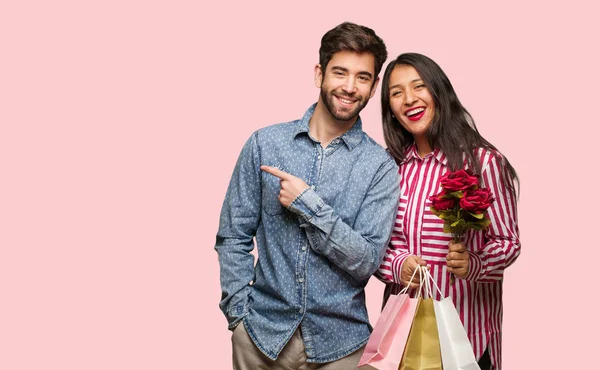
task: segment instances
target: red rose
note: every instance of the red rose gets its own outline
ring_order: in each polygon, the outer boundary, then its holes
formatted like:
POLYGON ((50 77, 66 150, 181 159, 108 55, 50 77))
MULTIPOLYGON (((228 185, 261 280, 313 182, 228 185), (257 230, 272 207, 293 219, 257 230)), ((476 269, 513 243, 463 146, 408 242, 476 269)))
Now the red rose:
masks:
POLYGON ((494 200, 490 190, 486 188, 481 189, 472 189, 465 192, 460 200, 460 206, 465 210, 471 213, 479 214, 482 213, 490 207, 494 200))
POLYGON ((461 170, 454 172, 448 172, 443 175, 440 181, 442 187, 446 190, 450 192, 460 191, 465 190, 474 186, 478 185, 478 178, 472 175, 465 170, 461 169, 461 170))
POLYGON ((442 198, 443 194, 439 194, 430 197, 431 205, 436 211, 442 211, 449 210, 453 208, 454 208, 456 202, 455 198, 442 198))

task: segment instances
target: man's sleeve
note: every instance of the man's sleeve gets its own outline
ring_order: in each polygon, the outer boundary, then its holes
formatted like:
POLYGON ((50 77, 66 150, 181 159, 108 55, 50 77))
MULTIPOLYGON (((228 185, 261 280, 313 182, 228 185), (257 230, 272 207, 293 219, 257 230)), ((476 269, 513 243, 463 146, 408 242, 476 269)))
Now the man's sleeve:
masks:
POLYGON ((299 216, 301 227, 305 228, 310 245, 315 252, 325 256, 334 264, 348 273, 359 281, 367 280, 376 271, 382 260, 384 252, 390 237, 397 208, 399 195, 399 183, 398 168, 390 156, 380 167, 373 179, 353 226, 346 224, 331 206, 327 205, 312 188, 307 188, 288 208, 299 216))
POLYGON ((260 219, 261 204, 260 163, 260 154, 257 142, 257 132, 245 144, 237 162, 226 194, 221 213, 215 248, 219 257, 222 295, 219 306, 227 318, 229 325, 229 329, 233 329, 248 313, 248 297, 252 289, 251 284, 254 279, 254 256, 250 253, 254 247, 253 241, 260 219))

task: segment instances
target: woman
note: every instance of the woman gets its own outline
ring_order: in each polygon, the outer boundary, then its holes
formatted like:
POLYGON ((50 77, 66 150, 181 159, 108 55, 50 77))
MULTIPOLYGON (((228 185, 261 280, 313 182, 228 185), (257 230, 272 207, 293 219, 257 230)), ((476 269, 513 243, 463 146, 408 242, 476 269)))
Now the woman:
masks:
MULTIPOLYGON (((384 136, 388 149, 400 166, 401 196, 394 231, 382 265, 376 275, 387 284, 385 300, 391 294, 397 294, 409 281, 417 265, 427 266, 444 295, 452 298, 469 337, 481 369, 501 369, 502 282, 504 270, 515 261, 520 252, 517 219, 515 182, 519 183, 516 172, 505 157, 490 143, 480 135, 470 115, 460 102, 447 76, 435 62, 424 55, 409 53, 401 55, 387 66, 382 83, 382 113, 384 136), (481 187, 490 188, 495 200, 487 211, 491 222, 487 229, 479 231, 469 230, 461 243, 451 244, 451 234, 443 232, 443 221, 431 212, 429 197, 440 192, 440 179, 444 173, 466 168, 479 177, 481 187)), ((419 282, 417 273, 409 291, 412 297, 419 282)), ((434 299, 444 299, 436 292, 434 299)))

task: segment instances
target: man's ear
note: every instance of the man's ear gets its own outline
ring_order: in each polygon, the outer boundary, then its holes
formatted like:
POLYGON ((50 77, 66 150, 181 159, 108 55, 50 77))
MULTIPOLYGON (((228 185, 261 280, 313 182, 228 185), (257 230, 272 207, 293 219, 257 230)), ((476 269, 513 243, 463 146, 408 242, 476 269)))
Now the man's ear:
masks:
POLYGON ((323 81, 323 72, 320 64, 316 64, 314 68, 314 70, 315 86, 320 89, 323 81))
POLYGON ((374 95, 376 91, 378 84, 381 78, 377 77, 371 89, 370 97, 371 99, 374 95))

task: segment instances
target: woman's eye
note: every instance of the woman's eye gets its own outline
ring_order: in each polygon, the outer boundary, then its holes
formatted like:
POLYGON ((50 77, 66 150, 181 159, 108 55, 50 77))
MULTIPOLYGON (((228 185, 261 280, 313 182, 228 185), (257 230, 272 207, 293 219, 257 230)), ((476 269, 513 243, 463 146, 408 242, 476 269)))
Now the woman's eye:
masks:
POLYGON ((391 94, 391 96, 398 96, 403 92, 398 90, 397 91, 393 91, 391 94))

